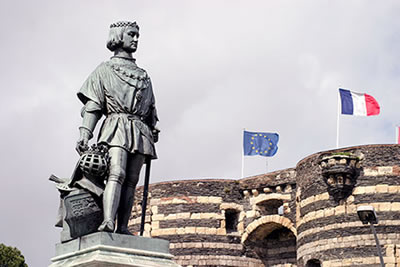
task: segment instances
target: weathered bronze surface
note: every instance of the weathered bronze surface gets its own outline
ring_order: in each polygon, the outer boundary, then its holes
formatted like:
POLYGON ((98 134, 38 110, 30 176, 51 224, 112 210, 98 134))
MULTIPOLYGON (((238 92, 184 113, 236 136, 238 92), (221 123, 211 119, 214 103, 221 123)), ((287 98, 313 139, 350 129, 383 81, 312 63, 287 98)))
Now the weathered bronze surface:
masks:
MULTIPOLYGON (((70 180, 60 179, 54 176, 50 179, 55 181, 61 193, 61 201, 58 221, 56 225, 61 227, 66 221, 71 229, 75 229, 76 217, 69 215, 75 212, 72 206, 66 201, 69 194, 75 190, 82 189, 86 190, 94 200, 98 197, 102 197, 102 222, 98 227, 98 231, 116 232, 123 234, 131 234, 128 230, 127 226, 133 204, 135 188, 138 181, 141 168, 146 159, 157 159, 154 143, 158 141, 159 130, 155 127, 158 120, 155 104, 155 99, 150 78, 145 70, 137 66, 136 62, 132 55, 137 50, 139 34, 139 28, 136 22, 129 22, 124 21, 111 24, 107 46, 114 54, 111 59, 100 64, 89 76, 77 94, 84 106, 81 112, 83 124, 79 127, 80 135, 76 148, 81 157, 70 180), (104 121, 100 129, 97 144, 89 151, 89 141, 93 136, 93 132, 98 122, 104 116, 104 121), (116 216, 118 225, 115 227, 116 216)), ((82 231, 71 231, 72 238, 80 235, 82 231)), ((84 211, 82 216, 93 213, 84 211)))

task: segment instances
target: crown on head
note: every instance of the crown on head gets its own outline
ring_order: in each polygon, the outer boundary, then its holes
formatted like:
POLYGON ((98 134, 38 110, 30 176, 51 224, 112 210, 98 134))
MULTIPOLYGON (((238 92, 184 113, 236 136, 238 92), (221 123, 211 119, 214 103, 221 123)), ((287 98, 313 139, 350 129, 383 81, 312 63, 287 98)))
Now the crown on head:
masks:
POLYGON ((110 28, 121 27, 133 27, 139 29, 139 27, 136 22, 124 21, 121 21, 113 23, 110 25, 110 28))

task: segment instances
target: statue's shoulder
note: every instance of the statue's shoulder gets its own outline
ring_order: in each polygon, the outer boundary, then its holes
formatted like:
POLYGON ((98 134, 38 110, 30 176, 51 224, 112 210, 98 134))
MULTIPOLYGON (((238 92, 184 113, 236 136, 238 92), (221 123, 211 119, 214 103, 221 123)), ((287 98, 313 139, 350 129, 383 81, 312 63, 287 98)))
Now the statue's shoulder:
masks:
POLYGON ((137 75, 143 78, 148 77, 148 75, 145 69, 141 68, 137 66, 136 72, 139 74, 137 75))
POLYGON ((93 71, 91 74, 91 76, 96 76, 100 75, 100 77, 102 73, 107 72, 107 69, 109 69, 107 66, 107 62, 101 62, 93 71))
POLYGON ((107 61, 103 61, 105 62, 101 62, 94 70, 90 76, 91 78, 96 80, 98 79, 102 80, 107 79, 112 72, 112 70, 111 66, 108 65, 107 61))
POLYGON ((115 74, 119 76, 124 79, 143 80, 148 78, 147 72, 142 68, 138 67, 135 62, 136 61, 124 61, 113 58, 111 60, 104 62, 104 66, 109 70, 110 70, 115 74))
POLYGON ((109 61, 103 61, 105 62, 101 62, 97 67, 96 70, 101 72, 108 71, 110 70, 110 66, 109 61))
POLYGON ((143 78, 141 79, 148 78, 149 78, 148 74, 146 70, 140 67, 135 64, 136 67, 135 70, 139 77, 143 78))

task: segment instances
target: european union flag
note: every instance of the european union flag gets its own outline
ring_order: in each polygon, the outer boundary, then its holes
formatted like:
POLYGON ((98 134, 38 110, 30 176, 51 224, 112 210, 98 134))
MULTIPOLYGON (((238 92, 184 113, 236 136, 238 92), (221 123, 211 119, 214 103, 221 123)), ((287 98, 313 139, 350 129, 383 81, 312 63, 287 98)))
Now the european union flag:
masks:
POLYGON ((243 141, 244 155, 247 156, 251 156, 258 155, 267 157, 271 157, 275 155, 278 149, 277 144, 279 140, 279 135, 276 133, 252 132, 244 131, 244 137, 243 141))

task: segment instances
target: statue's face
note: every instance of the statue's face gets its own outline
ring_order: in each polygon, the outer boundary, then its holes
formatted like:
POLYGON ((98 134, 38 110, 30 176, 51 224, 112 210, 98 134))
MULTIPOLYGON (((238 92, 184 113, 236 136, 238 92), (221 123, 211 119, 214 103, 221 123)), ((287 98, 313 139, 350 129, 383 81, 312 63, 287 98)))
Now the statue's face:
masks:
POLYGON ((138 29, 133 27, 127 27, 124 32, 123 35, 123 46, 122 48, 126 51, 130 53, 134 53, 137 49, 139 34, 138 29))

